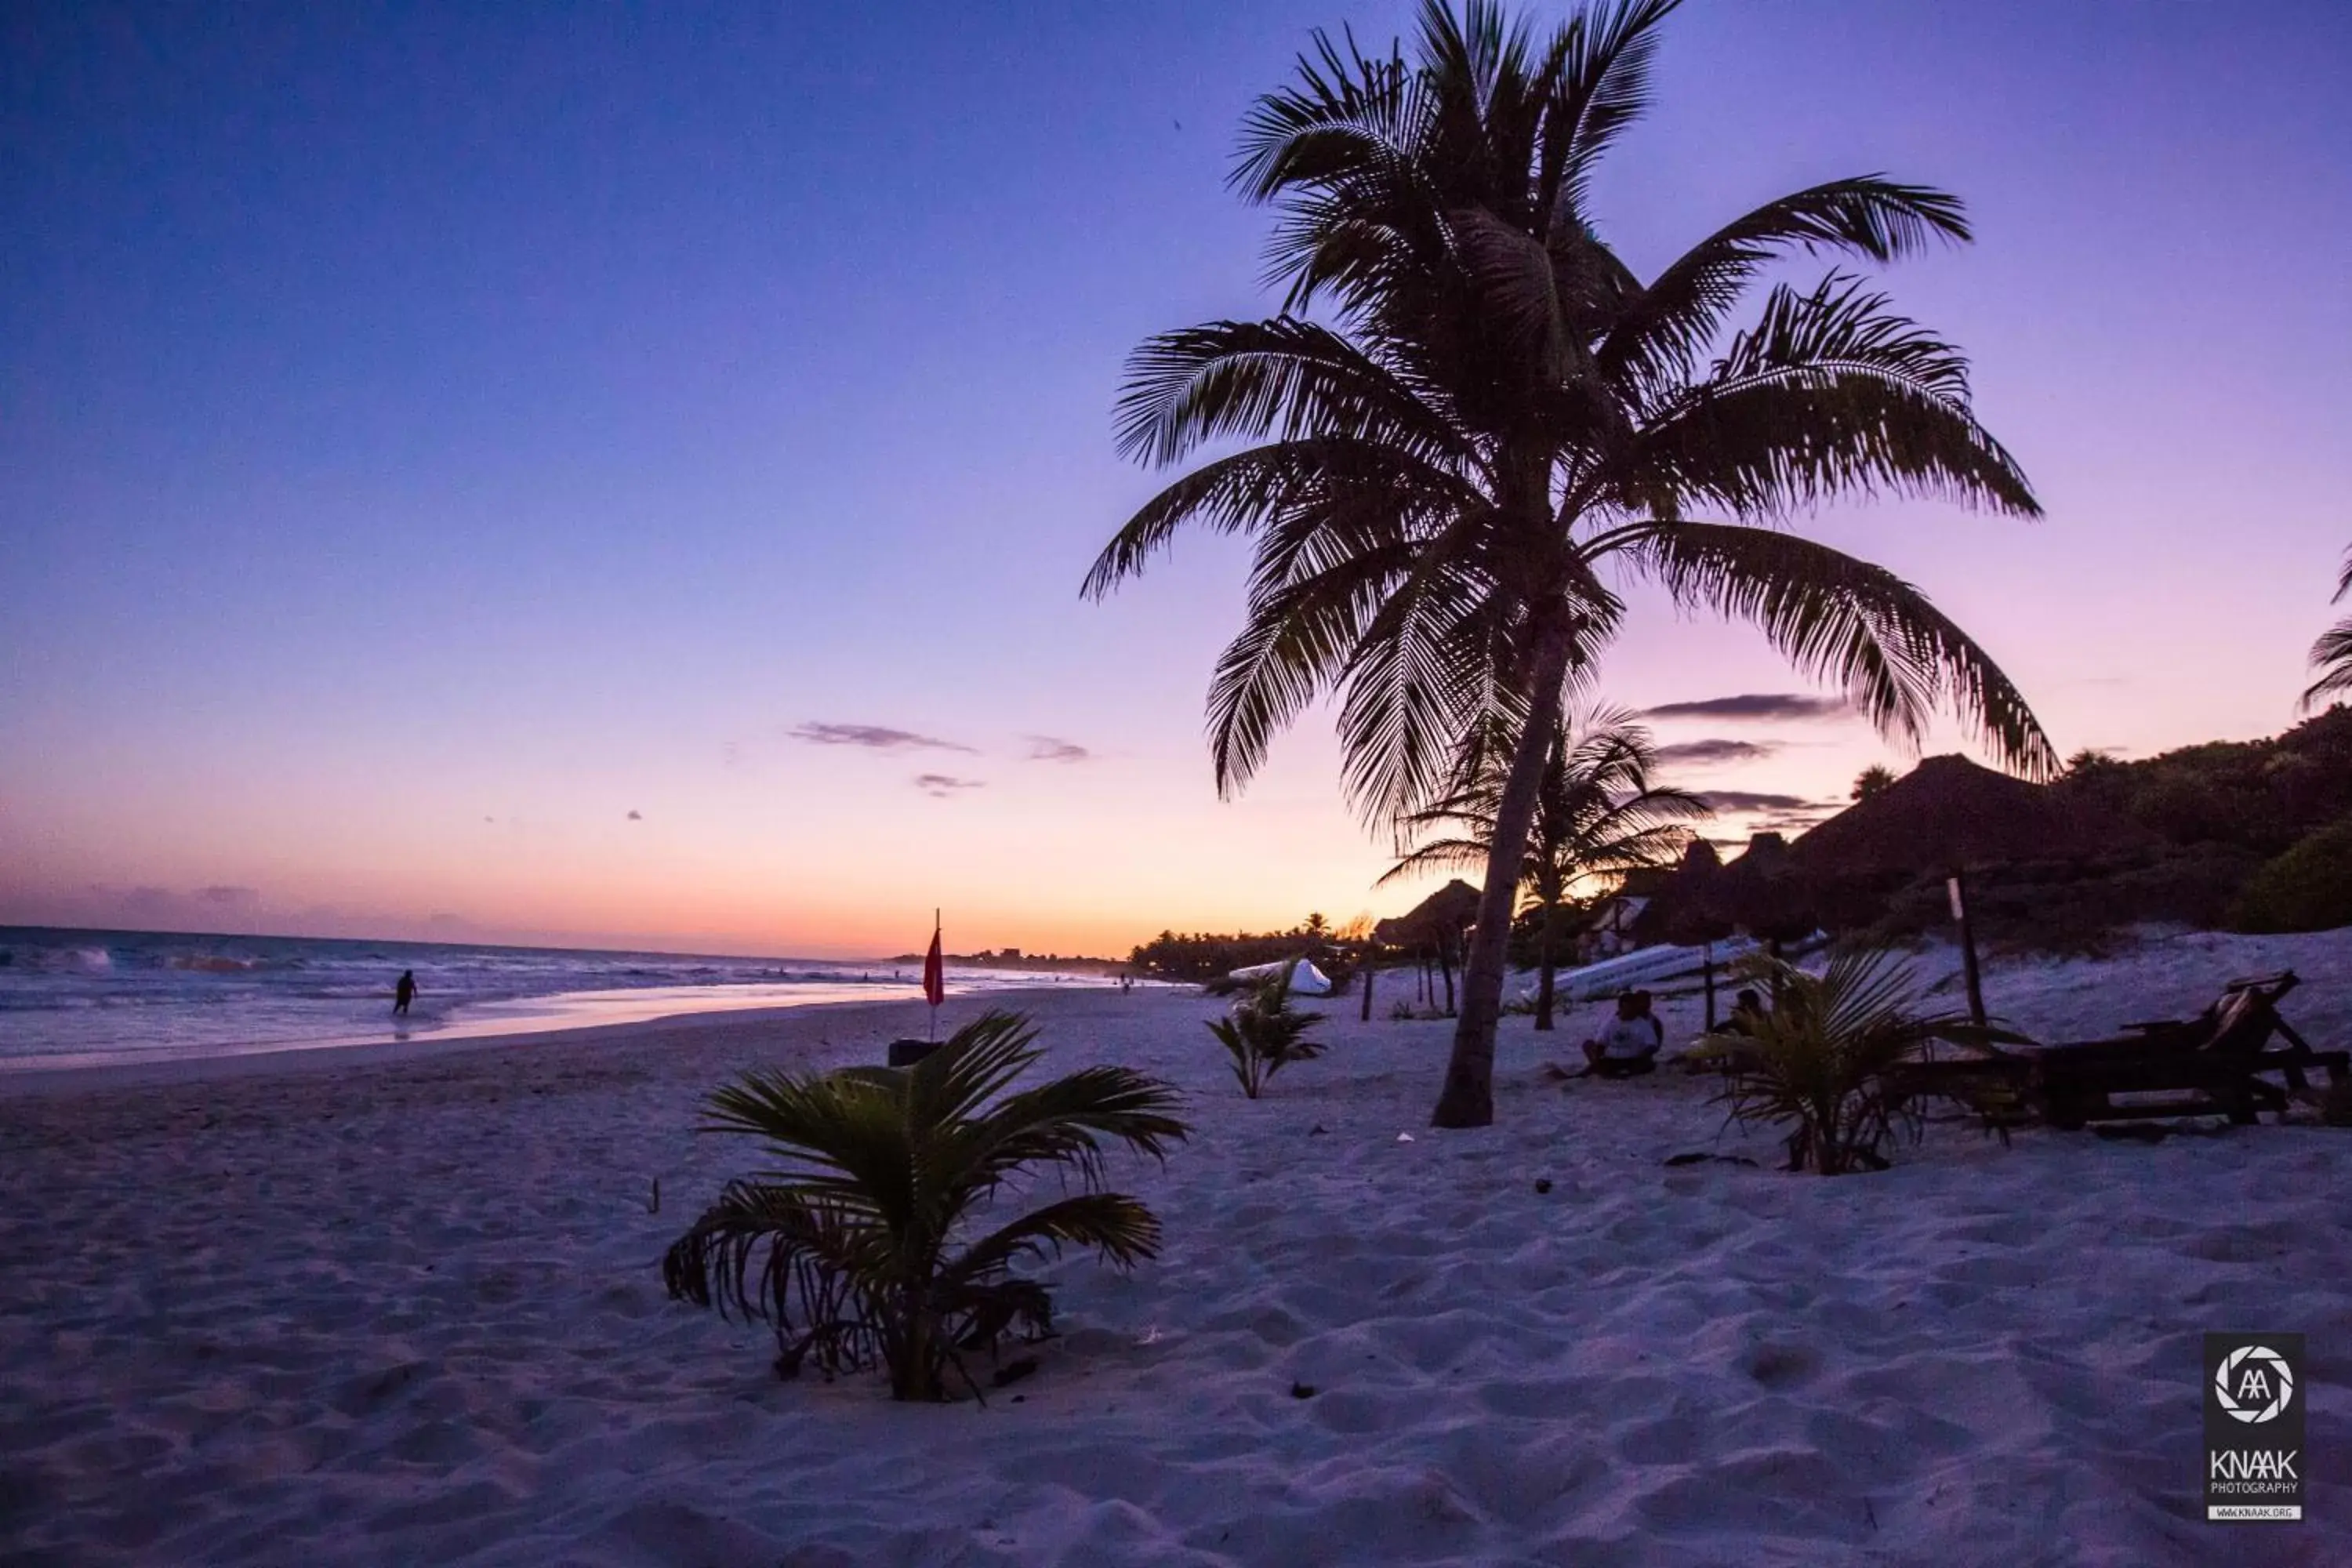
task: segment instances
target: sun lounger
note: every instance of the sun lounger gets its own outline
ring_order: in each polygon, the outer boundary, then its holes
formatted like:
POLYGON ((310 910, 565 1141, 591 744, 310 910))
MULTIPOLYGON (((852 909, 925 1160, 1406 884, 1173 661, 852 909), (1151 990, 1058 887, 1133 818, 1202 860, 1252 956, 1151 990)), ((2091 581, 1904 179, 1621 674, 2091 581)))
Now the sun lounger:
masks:
POLYGON ((1986 1131, 1997 1133, 2006 1145, 2011 1129, 2028 1125, 2040 1118, 2032 1093, 2035 1065, 2030 1057, 1993 1051, 1988 1055, 1903 1063, 1885 1076, 1887 1087, 1897 1099, 1911 1100, 1933 1097, 1951 1100, 1974 1116, 1986 1131))
POLYGON ((2317 1100, 2310 1077, 2324 1069, 2332 1084, 2343 1082, 2352 1052, 2316 1052, 2277 1013, 2277 1003, 2300 982, 2292 972, 2234 983, 2197 1019, 2130 1025, 2125 1037, 2051 1047, 2032 1054, 2031 1089, 2051 1126, 2074 1131, 2094 1122, 2221 1114, 2240 1124, 2254 1124, 2264 1110, 2281 1115, 2294 1100, 2317 1100), (2284 1086, 2267 1080, 2273 1073, 2284 1079, 2284 1086))
POLYGON ((2235 982, 2197 1018, 2129 1024, 2120 1037, 2039 1047, 2032 1050, 1904 1064, 1888 1075, 1888 1086, 1906 1098, 1935 1096, 1951 1100, 1973 1110, 1990 1130, 2001 1132, 2039 1117, 2053 1127, 2075 1131, 2095 1122, 2215 1115, 2243 1124, 2256 1122, 2263 1110, 2281 1115, 2294 1100, 2318 1103, 2312 1076, 2325 1070, 2332 1085, 2344 1082, 2352 1052, 2317 1052, 2280 1016, 2276 1004, 2300 982, 2291 971, 2235 982))

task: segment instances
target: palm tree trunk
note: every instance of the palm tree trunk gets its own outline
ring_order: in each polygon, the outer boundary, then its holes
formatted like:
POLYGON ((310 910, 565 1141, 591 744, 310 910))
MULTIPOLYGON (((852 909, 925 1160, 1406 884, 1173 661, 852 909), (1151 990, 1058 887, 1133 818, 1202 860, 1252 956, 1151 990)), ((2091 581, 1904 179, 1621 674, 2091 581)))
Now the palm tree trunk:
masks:
POLYGON ((1535 1028, 1540 1031, 1553 1030, 1556 990, 1556 973, 1559 958, 1559 929, 1561 905, 1556 893, 1548 897, 1543 908, 1539 942, 1539 982, 1535 1028))
POLYGON ((1544 916, 1539 963, 1539 982, 1534 1029, 1550 1032, 1554 1027, 1556 955, 1553 929, 1555 913, 1548 908, 1544 916))
POLYGON ((1463 1001, 1444 1086, 1431 1121, 1437 1128, 1465 1128, 1490 1125, 1494 1120, 1492 1087, 1496 1037, 1507 960, 1511 916, 1545 763, 1551 746, 1571 642, 1567 616, 1554 608, 1538 630, 1527 725, 1517 742, 1505 787, 1497 806, 1475 926, 1465 967, 1463 1001))
POLYGON ((1438 960, 1445 993, 1445 1011, 1447 1016, 1454 1016, 1456 1010, 1455 993, 1452 955, 1454 943, 1449 939, 1441 938, 1438 948, 1438 960))

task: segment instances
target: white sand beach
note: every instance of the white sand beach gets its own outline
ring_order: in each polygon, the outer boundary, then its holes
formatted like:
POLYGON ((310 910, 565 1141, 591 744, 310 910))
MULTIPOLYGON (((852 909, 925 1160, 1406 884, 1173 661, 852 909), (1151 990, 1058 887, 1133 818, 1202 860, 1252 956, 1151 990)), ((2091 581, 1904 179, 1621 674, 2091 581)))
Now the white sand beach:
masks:
MULTIPOLYGON (((1706 1079, 1547 1082, 1597 1011, 1548 1037, 1507 1020, 1495 1128, 1438 1134, 1423 1126, 1449 1036, 1444 1023, 1356 1023, 1353 997, 1330 1005, 1332 1049, 1244 1102, 1201 1025, 1221 1004, 1182 993, 1022 994, 1044 1026, 1048 1067, 1118 1059, 1183 1085, 1198 1131, 1166 1165, 1115 1161, 1115 1183, 1160 1209, 1166 1254, 1129 1277, 1065 1259, 1060 1326, 1036 1375, 978 1405, 892 1405, 878 1379, 776 1381, 769 1333, 665 1299, 659 1254, 753 1149, 692 1132, 703 1092, 742 1066, 878 1060, 883 1040, 920 1024, 915 1006, 823 1008, 443 1052, 188 1068, 165 1079, 0 1079, 0 1558, 14 1565, 277 1563, 699 1565, 1505 1563, 2339 1563, 2352 1560, 2352 1133, 2313 1125, 2227 1130, 2145 1145, 2032 1130, 2006 1148, 1966 1126, 1937 1126, 1888 1173, 1826 1180, 1776 1171, 1769 1136, 1723 1131, 1706 1079), (2301 1331, 2308 1342, 2308 1521, 2257 1528, 2207 1525, 2200 1500, 2201 1334, 2243 1329, 2301 1331), (1759 1160, 1666 1167, 1691 1150, 1759 1160)), ((2203 1005, 2227 977, 2294 965, 2307 981, 2282 1010, 2323 1049, 2352 1041, 2352 933, 2293 938, 2178 937, 2114 959, 1993 967, 1990 1005, 2039 1037, 2077 1037, 2203 1005)), ((1691 1004, 1665 1008, 1671 1039, 1691 1032, 1691 1004)))

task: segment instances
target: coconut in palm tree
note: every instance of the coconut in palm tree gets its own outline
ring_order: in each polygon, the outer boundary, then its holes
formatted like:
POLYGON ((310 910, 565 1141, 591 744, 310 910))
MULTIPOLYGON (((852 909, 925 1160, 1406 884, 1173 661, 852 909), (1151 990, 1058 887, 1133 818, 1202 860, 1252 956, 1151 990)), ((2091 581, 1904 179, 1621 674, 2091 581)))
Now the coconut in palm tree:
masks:
POLYGON ((788 1378, 811 1361, 826 1374, 878 1364, 887 1370, 894 1399, 944 1399, 950 1373, 977 1394, 964 1354, 996 1348, 1008 1333, 1040 1336, 1052 1329, 1050 1290, 1013 1269, 1071 1247, 1090 1247, 1119 1268, 1157 1256, 1161 1226, 1137 1198, 1101 1188, 1106 1142, 1160 1157, 1188 1134, 1171 1086, 1121 1067, 1095 1066, 1020 1090, 1012 1085, 1036 1060, 1035 1032, 1020 1015, 990 1011, 911 1068, 853 1068, 810 1075, 754 1072, 710 1095, 705 1130, 751 1136, 763 1143, 769 1168, 732 1184, 665 1256, 664 1277, 671 1296, 768 1321, 778 1337, 778 1372, 788 1378), (1076 1181, 1080 1190, 1005 1218, 998 1213, 1042 1173, 1076 1181))
POLYGON ((1675 0, 1635 0, 1588 9, 1542 37, 1492 5, 1425 2, 1413 50, 1370 56, 1327 37, 1246 116, 1234 184, 1278 212, 1268 256, 1282 312, 1265 321, 1218 321, 1149 339, 1132 356, 1117 415, 1121 450, 1157 466, 1221 449, 1145 502, 1097 559, 1085 587, 1098 596, 1141 569, 1188 522, 1253 536, 1255 554, 1243 629, 1219 659, 1209 695, 1211 750, 1221 791, 1243 788, 1283 725, 1327 692, 1337 692, 1347 788, 1368 819, 1392 826, 1441 798, 1460 739, 1496 714, 1519 737, 1496 806, 1485 886, 1437 1125, 1491 1121, 1493 1052, 1517 874, 1556 716, 1622 626, 1627 583, 1656 584, 1674 604, 1752 623, 1802 671, 1835 685, 1884 731, 1915 744, 1932 711, 1952 710, 2003 763, 2046 773, 2056 758, 2024 700, 1985 652, 1908 582, 1781 526, 1825 500, 1923 495, 2027 517, 2040 510, 2021 470, 1972 413, 1965 358, 1850 273, 1771 286, 1736 331, 1735 317, 1773 268, 1799 253, 1884 263, 1969 236, 1958 201, 1874 174, 1828 181, 1739 214, 1645 279, 1605 241, 1592 198, 1598 165, 1648 105, 1650 65, 1675 0))

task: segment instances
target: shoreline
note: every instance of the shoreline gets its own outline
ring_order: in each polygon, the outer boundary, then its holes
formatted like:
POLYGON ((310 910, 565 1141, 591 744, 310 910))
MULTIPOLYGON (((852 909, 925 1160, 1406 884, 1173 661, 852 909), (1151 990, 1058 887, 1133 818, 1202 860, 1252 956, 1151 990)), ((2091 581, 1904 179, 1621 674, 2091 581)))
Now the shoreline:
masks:
MULTIPOLYGON (((0 1061, 0 1100, 143 1087, 170 1088, 291 1076, 331 1076, 339 1070, 398 1066, 499 1050, 560 1051, 569 1047, 614 1046, 672 1034, 767 1029, 788 1018, 819 1013, 839 1016, 864 1010, 919 1009, 925 1006, 919 998, 844 998, 759 1008, 709 1008, 613 1023, 563 1028, 443 1035, 423 1039, 345 1045, 267 1045, 228 1053, 169 1057, 145 1061, 17 1068, 0 1061)), ((949 1006, 959 1001, 1073 994, 1069 988, 1041 984, 950 994, 949 1006)))

